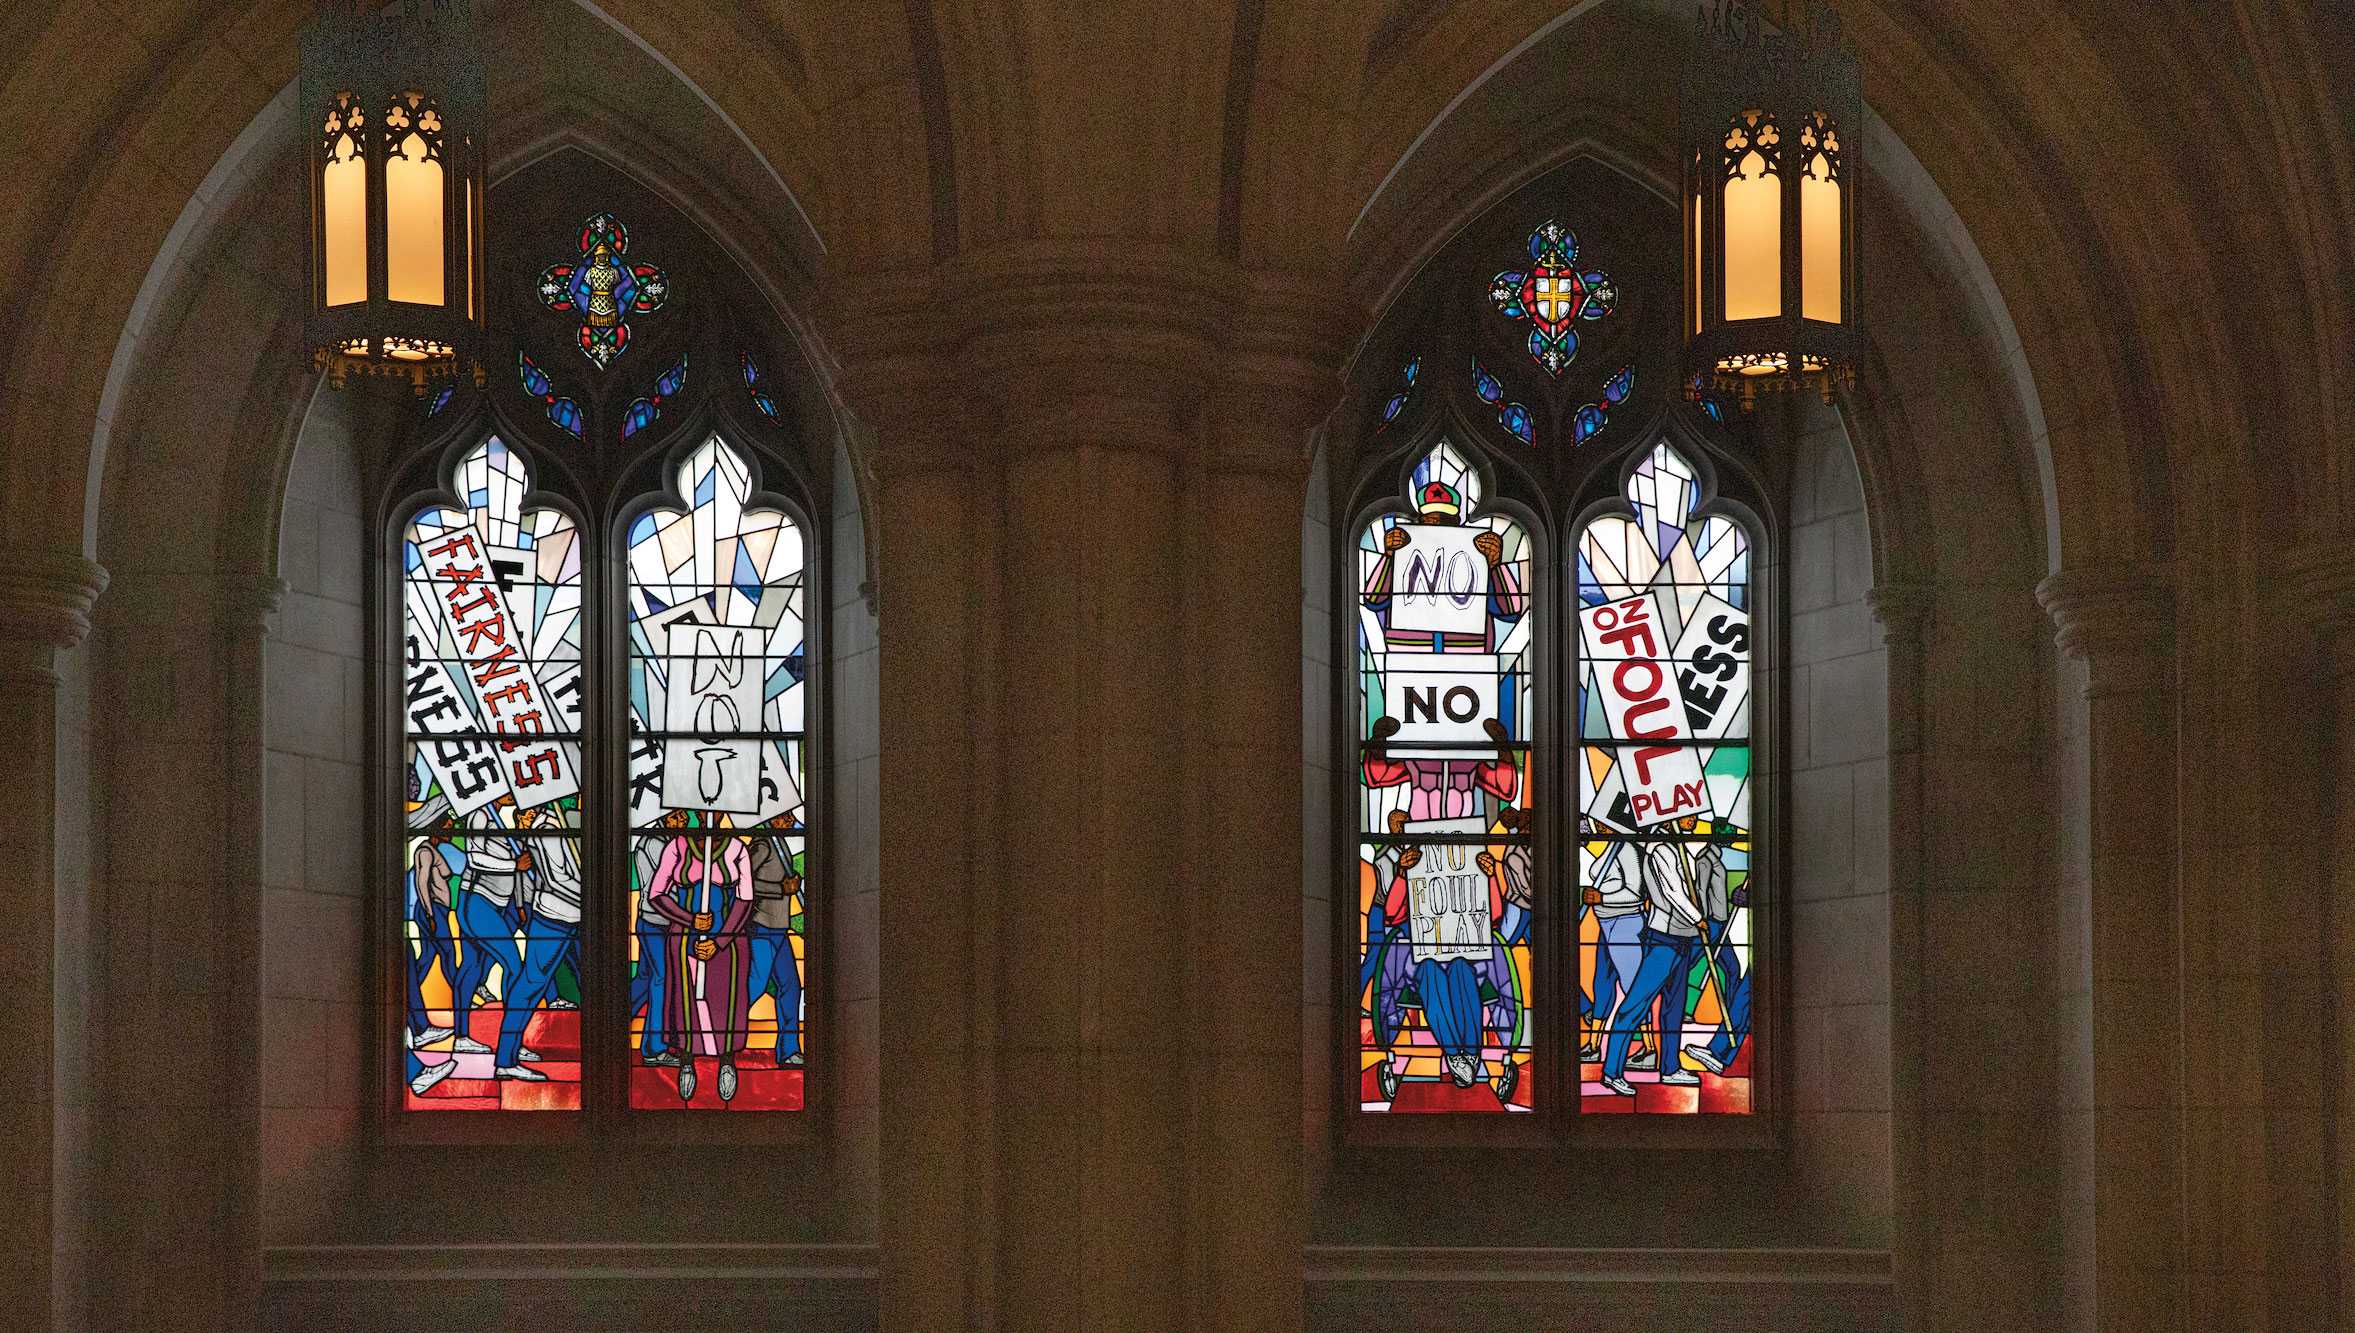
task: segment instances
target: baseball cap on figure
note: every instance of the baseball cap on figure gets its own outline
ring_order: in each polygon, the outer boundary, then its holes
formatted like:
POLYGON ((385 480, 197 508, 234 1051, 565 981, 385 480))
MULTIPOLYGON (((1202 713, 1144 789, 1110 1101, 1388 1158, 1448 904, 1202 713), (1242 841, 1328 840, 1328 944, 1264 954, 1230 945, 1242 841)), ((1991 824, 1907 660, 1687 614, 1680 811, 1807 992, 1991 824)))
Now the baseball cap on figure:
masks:
POLYGON ((1454 488, 1442 482, 1433 481, 1425 485, 1420 492, 1418 508, 1423 514, 1440 513, 1451 515, 1460 515, 1461 509, 1458 494, 1454 488))

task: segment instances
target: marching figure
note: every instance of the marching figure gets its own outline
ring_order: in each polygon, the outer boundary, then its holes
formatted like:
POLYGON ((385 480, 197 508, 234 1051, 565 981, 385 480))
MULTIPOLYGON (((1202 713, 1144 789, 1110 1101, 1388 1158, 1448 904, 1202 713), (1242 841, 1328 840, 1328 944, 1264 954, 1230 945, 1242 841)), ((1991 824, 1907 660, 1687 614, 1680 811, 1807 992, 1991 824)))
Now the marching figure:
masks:
MULTIPOLYGON (((1506 1046, 1520 1018, 1508 950, 1492 928, 1504 915, 1503 893, 1492 874, 1488 879, 1490 939, 1480 958, 1417 958, 1408 923, 1410 892, 1407 873, 1423 862, 1425 847, 1390 845, 1376 859, 1375 902, 1385 921, 1360 974, 1373 973, 1374 1033, 1385 1054, 1375 1074, 1385 1100, 1396 1097, 1402 1058, 1395 1044, 1405 1025, 1404 1007, 1419 1005, 1452 1083, 1467 1088, 1483 1079, 1486 1030, 1495 1029, 1506 1046)), ((1501 1102, 1509 1103, 1518 1080, 1518 1067, 1508 1052, 1501 1054, 1492 1086, 1501 1102)), ((1392 833, 1403 832, 1404 814, 1392 812, 1392 833)), ((1462 853, 1463 846, 1443 848, 1442 855, 1462 853)))
POLYGON ((413 849, 407 875, 407 904, 414 933, 409 959, 407 1025, 411 1050, 428 1047, 453 1036, 453 1028, 433 1025, 425 1004, 423 988, 437 960, 445 981, 454 985, 458 972, 457 950, 449 929, 450 896, 448 877, 461 871, 465 857, 445 841, 428 838, 419 840, 413 849))
POLYGON ((723 1102, 732 1100, 737 1086, 736 1060, 747 1044, 749 1003, 746 928, 752 916, 755 894, 747 847, 743 838, 718 837, 707 811, 698 837, 674 837, 665 844, 648 894, 671 929, 666 933, 669 1030, 686 1038, 678 1084, 682 1100, 691 1100, 697 1083, 695 1056, 718 1058, 718 1091, 723 1102))
POLYGON ((1711 1073, 1722 1075, 1734 1059, 1749 1032, 1752 985, 1740 958, 1742 950, 1728 943, 1732 913, 1747 906, 1747 883, 1728 892, 1723 849, 1733 843, 1734 830, 1719 824, 1695 859, 1699 902, 1707 921, 1702 951, 1710 963, 1724 1001, 1724 1022, 1707 1044, 1684 1047, 1686 1054, 1711 1073))
POLYGON ((801 1067, 802 983, 791 934, 794 901, 802 886, 777 838, 764 836, 754 839, 749 861, 754 885, 754 904, 749 937, 748 1007, 775 983, 777 1036, 774 1058, 779 1068, 801 1067))
MULTIPOLYGON (((498 820, 498 811, 512 807, 512 798, 505 797, 471 817, 466 840, 464 872, 458 897, 461 959, 453 987, 457 1052, 488 1055, 494 1051, 472 1035, 471 1020, 478 993, 494 962, 501 968, 501 1003, 511 1012, 517 1007, 522 957, 516 938, 522 931, 521 909, 524 874, 531 869, 532 856, 498 820)), ((521 1064, 541 1058, 518 1045, 493 1064, 495 1078, 545 1082, 545 1076, 521 1064)))
MULTIPOLYGON (((495 1061, 500 1077, 533 1082, 546 1081, 547 1075, 522 1063, 541 1058, 521 1045, 529 1020, 551 992, 558 967, 575 944, 581 915, 581 874, 572 839, 560 837, 531 839, 530 868, 537 882, 525 928, 525 941, 519 966, 505 985, 505 1001, 495 1061)), ((518 813, 517 825, 528 830, 548 813, 537 809, 518 813)))
POLYGON ((1642 947, 1641 960, 1610 1022, 1600 1082, 1613 1093, 1631 1097, 1636 1090, 1624 1078, 1633 1033, 1657 1003, 1661 1085, 1697 1085, 1699 1077, 1682 1069, 1677 1057, 1687 1001, 1687 981, 1699 960, 1703 912, 1691 893, 1678 844, 1666 841, 1625 845, 1622 856, 1640 853, 1642 887, 1648 906, 1639 936, 1642 947))

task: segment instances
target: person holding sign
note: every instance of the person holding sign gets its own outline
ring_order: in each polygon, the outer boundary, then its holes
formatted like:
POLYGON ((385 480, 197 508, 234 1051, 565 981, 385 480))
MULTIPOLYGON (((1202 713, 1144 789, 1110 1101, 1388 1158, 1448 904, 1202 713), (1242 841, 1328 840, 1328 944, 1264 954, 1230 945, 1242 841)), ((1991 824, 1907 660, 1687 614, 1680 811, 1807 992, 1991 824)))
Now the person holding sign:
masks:
POLYGON ((1391 526, 1384 534, 1384 549, 1363 590, 1363 605, 1381 619, 1387 646, 1400 651, 1495 653, 1503 636, 1521 617, 1528 602, 1518 573, 1504 561, 1503 538, 1493 529, 1462 523, 1459 492, 1444 482, 1433 481, 1421 488, 1415 524, 1391 526))
MULTIPOLYGON (((517 938, 522 931, 523 886, 534 859, 500 820, 500 812, 513 807, 509 796, 471 816, 464 849, 465 860, 457 911, 462 957, 453 985, 455 1050, 466 1054, 493 1054, 493 1049, 472 1036, 471 1022, 476 996, 494 962, 500 969, 500 1004, 511 1009, 518 1005, 522 957, 517 938)), ((544 1083, 547 1077, 523 1063, 541 1058, 518 1044, 512 1051, 498 1052, 510 1062, 493 1066, 495 1078, 544 1083)))
POLYGON ((1362 606, 1382 640, 1381 671, 1385 679, 1384 713, 1371 726, 1362 777, 1370 792, 1397 788, 1393 798, 1413 820, 1459 818, 1481 813, 1481 791, 1503 804, 1515 799, 1520 781, 1510 724, 1515 700, 1499 652, 1527 609, 1527 598, 1498 531, 1461 522, 1461 496, 1447 483, 1434 481, 1420 488, 1416 522, 1389 527, 1363 591, 1362 606), (1495 760, 1445 753, 1484 738, 1496 746, 1495 760), (1393 741, 1402 746, 1437 746, 1441 749, 1393 755, 1393 741))
MULTIPOLYGON (((1404 1008, 1419 1005, 1449 1077, 1458 1088, 1482 1081, 1484 1037, 1488 1026, 1508 1034, 1519 1020, 1510 960, 1494 929, 1504 916, 1504 893, 1495 875, 1477 863, 1489 853, 1462 842, 1385 847, 1376 864, 1376 899, 1385 921, 1379 943, 1371 953, 1375 977, 1374 1026, 1385 1055, 1375 1074, 1384 1098, 1395 1098, 1402 1063, 1395 1044, 1405 1025, 1404 1008)), ((1484 818, 1427 821, 1417 830, 1397 811, 1390 819, 1392 833, 1481 834, 1488 830, 1484 818)), ((1509 1102, 1518 1079, 1518 1067, 1507 1054, 1499 1059, 1493 1086, 1501 1102, 1509 1102)))
POLYGON ((1639 855, 1642 891, 1648 905, 1640 932, 1641 960, 1610 1023, 1600 1081, 1612 1093, 1633 1097, 1635 1089, 1624 1078, 1635 1030, 1658 1003, 1658 1048, 1662 1053, 1659 1084, 1685 1087, 1699 1083, 1698 1076, 1683 1070, 1677 1057, 1687 1002, 1687 980, 1700 960, 1705 914, 1692 889, 1681 846, 1673 841, 1624 844, 1621 856, 1639 855))
MULTIPOLYGON (((697 1083, 696 1055, 718 1060, 718 1091, 723 1102, 732 1100, 737 1086, 736 1060, 747 1046, 750 1004, 746 930, 754 911, 756 891, 745 840, 735 837, 718 838, 713 813, 705 812, 699 836, 674 836, 666 841, 647 895, 670 928, 666 933, 668 984, 666 1030, 686 1039, 677 1087, 682 1100, 691 1100, 697 1083)), ((687 812, 674 810, 665 816, 665 826, 683 831, 687 812)))

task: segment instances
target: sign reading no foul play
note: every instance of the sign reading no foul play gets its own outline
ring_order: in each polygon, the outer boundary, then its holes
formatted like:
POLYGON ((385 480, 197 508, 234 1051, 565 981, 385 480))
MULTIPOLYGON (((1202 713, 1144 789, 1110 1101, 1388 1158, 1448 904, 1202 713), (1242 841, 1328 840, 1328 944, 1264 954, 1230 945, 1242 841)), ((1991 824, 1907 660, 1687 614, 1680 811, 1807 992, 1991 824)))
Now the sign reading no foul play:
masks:
POLYGON ((1676 743, 1691 739, 1690 725, 1654 594, 1648 593, 1580 610, 1582 641, 1590 685, 1599 698, 1611 739, 1636 743, 1618 747, 1617 758, 1634 825, 1640 828, 1707 811, 1701 764, 1695 749, 1676 743))
MULTIPOLYGON (((1408 871, 1409 929, 1414 961, 1486 958, 1489 950, 1491 930, 1489 877, 1476 862, 1481 846, 1462 843, 1424 843, 1418 863, 1408 871)), ((1478 834, 1484 831, 1483 820, 1475 817, 1408 822, 1405 834, 1478 834)))

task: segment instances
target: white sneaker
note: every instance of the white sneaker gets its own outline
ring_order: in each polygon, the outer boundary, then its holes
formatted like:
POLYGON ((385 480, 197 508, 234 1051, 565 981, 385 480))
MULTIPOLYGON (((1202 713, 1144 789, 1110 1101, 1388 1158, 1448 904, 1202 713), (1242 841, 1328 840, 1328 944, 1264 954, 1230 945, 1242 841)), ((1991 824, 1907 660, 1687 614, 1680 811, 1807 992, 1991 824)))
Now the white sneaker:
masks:
POLYGON ((1622 1078, 1605 1075, 1600 1078, 1601 1084, 1615 1095, 1632 1097, 1636 1095, 1634 1087, 1622 1078))
POLYGON ((1470 1087, 1481 1080, 1481 1064, 1478 1057, 1470 1054, 1451 1054, 1446 1056, 1444 1062, 1452 1080, 1459 1087, 1470 1087))
POLYGON ((1704 1045, 1688 1045, 1683 1048, 1684 1054, 1700 1064, 1711 1073, 1720 1075, 1724 1074, 1724 1064, 1704 1045))
POLYGON ((519 1046, 517 1052, 517 1059, 521 1062, 539 1062, 544 1058, 538 1053, 526 1047, 519 1046))
POLYGON ((682 1065, 678 1080, 678 1091, 683 1102, 692 1101, 697 1085, 697 1073, 694 1065, 690 1059, 682 1065))
POLYGON ((1672 1086, 1697 1086, 1700 1081, 1698 1075, 1689 1071, 1680 1069, 1673 1072, 1661 1075, 1657 1080, 1658 1084, 1672 1086))
POLYGON ((421 1096, 453 1073, 456 1067, 455 1061, 445 1061, 424 1066, 419 1073, 410 1080, 409 1087, 413 1094, 421 1096))
POLYGON ((509 1066, 495 1069, 494 1075, 497 1079, 527 1082, 546 1082, 550 1079, 542 1072, 522 1066, 509 1066))
POLYGON ((717 1079, 718 1094, 723 1103, 731 1102, 737 1088, 737 1071, 732 1063, 722 1063, 719 1068, 717 1079))
POLYGON ((474 1054, 492 1054, 492 1048, 473 1039, 469 1036, 459 1036, 456 1041, 454 1049, 459 1053, 474 1054))
POLYGON ((453 1029, 446 1027, 435 1027, 410 1034, 409 1048, 413 1050, 426 1048, 447 1039, 453 1035, 453 1029))

